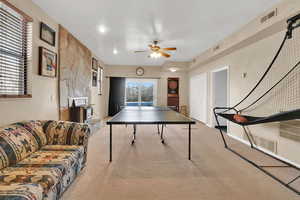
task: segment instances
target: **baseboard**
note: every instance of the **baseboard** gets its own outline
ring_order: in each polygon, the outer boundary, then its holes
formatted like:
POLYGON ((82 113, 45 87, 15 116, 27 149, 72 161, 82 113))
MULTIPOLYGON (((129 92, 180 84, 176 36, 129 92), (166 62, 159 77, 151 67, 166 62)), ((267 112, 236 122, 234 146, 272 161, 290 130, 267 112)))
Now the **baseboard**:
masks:
MULTIPOLYGON (((289 159, 284 158, 265 149, 255 145, 256 144, 253 144, 256 148, 260 150, 277 158, 284 161, 285 162, 289 163, 299 168, 300 168, 300 165, 294 162, 289 160, 289 159)), ((249 146, 251 146, 249 142, 242 139, 229 133, 226 134, 233 139, 234 139, 245 144, 249 146)))
POLYGON ((215 128, 214 127, 212 124, 206 123, 207 126, 211 128, 215 128))
POLYGON ((233 139, 234 139, 249 146, 251 146, 251 145, 248 141, 244 140, 239 137, 236 136, 229 133, 226 134, 233 139))

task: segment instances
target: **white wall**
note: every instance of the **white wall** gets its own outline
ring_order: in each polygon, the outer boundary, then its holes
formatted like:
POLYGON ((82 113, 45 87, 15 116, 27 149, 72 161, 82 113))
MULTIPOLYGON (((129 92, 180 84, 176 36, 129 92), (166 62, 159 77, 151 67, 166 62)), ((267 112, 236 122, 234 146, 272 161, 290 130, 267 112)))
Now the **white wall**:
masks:
MULTIPOLYGON (((104 70, 102 86, 102 95, 99 95, 98 88, 99 87, 92 87, 91 90, 91 103, 93 106, 94 112, 93 119, 98 120, 102 120, 107 116, 106 113, 106 96, 108 96, 107 89, 106 90, 107 85, 107 81, 105 77, 106 70, 106 66, 97 56, 93 55, 93 57, 98 59, 98 62, 100 62, 100 66, 103 67, 104 70)), ((92 83, 91 84, 92 86, 92 83)))
POLYGON ((56 31, 58 36, 58 24, 52 19, 48 16, 37 6, 30 0, 9 0, 9 2, 33 18, 33 35, 32 58, 28 71, 30 81, 29 84, 29 91, 32 95, 32 98, 20 99, 9 99, 5 98, 0 100, 0 108, 1 112, 0 117, 0 125, 4 125, 15 122, 24 120, 39 119, 45 120, 47 119, 51 119, 55 120, 59 118, 58 111, 58 82, 57 78, 53 78, 43 77, 38 75, 39 52, 38 50, 39 46, 42 46, 53 51, 57 53, 58 51, 58 46, 56 41, 56 47, 53 47, 44 42, 39 39, 40 23, 42 21, 47 24, 56 31))
POLYGON ((207 81, 208 81, 207 77, 207 73, 202 73, 202 74, 190 77, 190 86, 191 86, 189 90, 190 96, 189 100, 190 112, 190 117, 191 117, 202 122, 206 124, 207 122, 207 81))
MULTIPOLYGON (((20 99, 14 99, 0 98, 0 126, 24 120, 59 120, 59 111, 58 104, 59 106, 58 83, 58 78, 53 78, 43 77, 38 75, 39 54, 38 49, 40 45, 58 54, 58 23, 45 14, 46 13, 30 0, 7 0, 12 4, 33 18, 33 36, 32 57, 28 71, 29 81, 29 91, 32 95, 32 98, 20 99), (40 22, 42 21, 56 31, 56 46, 53 47, 40 40, 40 22)), ((95 88, 93 88, 92 101, 95 105, 95 111, 96 115, 95 117, 103 119, 106 115, 105 97, 107 96, 106 80, 104 78, 103 95, 99 96, 95 88)), ((106 66, 102 63, 104 67, 106 66)))
MULTIPOLYGON (((257 82, 270 63, 279 47, 282 40, 286 32, 286 21, 288 17, 300 12, 300 1, 290 0, 285 0, 278 7, 277 5, 279 15, 266 24, 260 25, 260 17, 257 18, 246 27, 220 43, 224 45, 219 52, 208 51, 202 56, 200 55, 191 67, 189 73, 190 77, 217 69, 217 66, 230 66, 229 71, 229 80, 230 84, 229 88, 230 102, 231 106, 240 101, 253 87, 257 82), (243 73, 247 73, 247 77, 243 78, 243 73)), ((289 160, 300 165, 300 159, 299 155, 300 149, 300 143, 279 136, 279 123, 271 123, 269 124, 258 125, 249 127, 250 131, 253 135, 270 141, 274 141, 277 145, 277 155, 289 160)), ((242 127, 230 123, 229 128, 229 133, 234 136, 243 139, 244 133, 242 127)), ((212 115, 211 114, 213 107, 213 106, 210 100, 207 109, 209 121, 212 121, 212 115)), ((213 95, 209 93, 212 87, 210 80, 212 77, 208 77, 209 99, 213 95)))

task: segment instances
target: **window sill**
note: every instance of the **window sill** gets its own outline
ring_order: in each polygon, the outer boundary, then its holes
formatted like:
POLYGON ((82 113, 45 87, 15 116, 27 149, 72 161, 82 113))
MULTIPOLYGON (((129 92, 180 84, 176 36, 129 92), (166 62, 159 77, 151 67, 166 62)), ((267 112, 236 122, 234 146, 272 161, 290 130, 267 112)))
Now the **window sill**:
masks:
POLYGON ((7 98, 5 99, 12 98, 32 98, 32 95, 30 94, 26 95, 0 95, 0 99, 4 99, 7 98))

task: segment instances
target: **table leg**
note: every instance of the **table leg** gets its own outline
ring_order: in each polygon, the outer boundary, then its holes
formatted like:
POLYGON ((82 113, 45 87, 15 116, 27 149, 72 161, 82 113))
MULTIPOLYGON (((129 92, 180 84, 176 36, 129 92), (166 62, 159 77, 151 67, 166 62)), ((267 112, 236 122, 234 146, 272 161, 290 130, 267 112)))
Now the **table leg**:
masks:
POLYGON ((162 125, 161 134, 161 141, 164 145, 164 136, 163 138, 164 125, 162 125))
POLYGON ((136 124, 133 125, 133 131, 134 129, 133 133, 133 137, 132 144, 134 144, 136 139, 136 124))
POLYGON ((112 124, 110 124, 110 162, 112 162, 112 124))
POLYGON ((158 136, 160 133, 160 129, 159 124, 157 124, 158 136))
POLYGON ((190 161, 191 159, 191 124, 189 124, 188 133, 189 131, 188 136, 188 157, 190 161))

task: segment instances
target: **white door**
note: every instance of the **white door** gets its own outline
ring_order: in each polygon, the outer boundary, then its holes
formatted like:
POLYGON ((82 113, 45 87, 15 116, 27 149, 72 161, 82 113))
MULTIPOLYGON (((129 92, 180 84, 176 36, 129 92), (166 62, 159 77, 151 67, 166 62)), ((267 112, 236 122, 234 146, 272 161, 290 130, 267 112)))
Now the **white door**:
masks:
MULTIPOLYGON (((222 70, 212 72, 212 103, 213 107, 227 107, 228 105, 228 69, 220 69, 222 70)), ((220 126, 227 126, 227 120, 223 119, 225 118, 220 117, 219 120, 220 126)), ((217 123, 213 114, 212 118, 213 126, 215 126, 218 124, 217 123)))
POLYGON ((191 117, 204 123, 207 123, 207 75, 208 74, 204 73, 203 74, 197 75, 190 78, 190 86, 189 84, 190 90, 190 115, 191 117))

